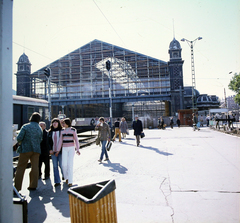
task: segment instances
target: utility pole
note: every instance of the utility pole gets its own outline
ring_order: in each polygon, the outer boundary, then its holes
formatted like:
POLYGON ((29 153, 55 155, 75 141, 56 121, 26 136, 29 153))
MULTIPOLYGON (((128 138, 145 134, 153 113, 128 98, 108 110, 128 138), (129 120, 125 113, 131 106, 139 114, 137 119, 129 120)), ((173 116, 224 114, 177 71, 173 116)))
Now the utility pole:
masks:
POLYGON ((13 222, 13 184, 12 180, 13 176, 13 170, 12 161, 13 155, 12 151, 13 145, 13 110, 12 87, 12 14, 13 0, 2 0, 0 6, 0 115, 0 125, 5 129, 0 134, 0 223, 13 222))
POLYGON ((194 39, 196 40, 190 41, 184 38, 180 40, 184 42, 185 41, 187 42, 191 49, 191 67, 192 83, 192 109, 194 113, 195 104, 196 100, 196 96, 195 91, 196 87, 195 74, 194 59, 193 44, 195 41, 200 40, 203 38, 201 37, 197 37, 199 38, 194 39))

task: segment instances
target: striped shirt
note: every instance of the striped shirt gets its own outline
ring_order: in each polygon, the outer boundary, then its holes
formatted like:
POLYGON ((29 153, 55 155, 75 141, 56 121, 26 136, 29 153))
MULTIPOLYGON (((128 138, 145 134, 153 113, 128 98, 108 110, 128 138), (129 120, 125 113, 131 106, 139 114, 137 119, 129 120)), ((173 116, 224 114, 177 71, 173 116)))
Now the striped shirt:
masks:
POLYGON ((74 147, 75 145, 76 150, 79 151, 79 143, 76 130, 75 128, 70 127, 65 129, 64 128, 61 132, 60 139, 59 138, 58 149, 56 150, 60 151, 61 147, 74 147))

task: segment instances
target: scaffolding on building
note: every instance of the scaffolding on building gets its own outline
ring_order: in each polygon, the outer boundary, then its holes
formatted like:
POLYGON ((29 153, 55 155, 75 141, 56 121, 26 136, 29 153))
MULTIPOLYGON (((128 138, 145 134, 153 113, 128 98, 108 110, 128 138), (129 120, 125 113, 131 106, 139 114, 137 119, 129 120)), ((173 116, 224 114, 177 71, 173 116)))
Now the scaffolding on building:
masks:
MULTIPOLYGON (((170 79, 167 62, 157 59, 132 51, 110 44, 97 40, 93 40, 93 41, 62 57, 48 65, 51 69, 51 80, 50 85, 51 91, 51 102, 62 100, 71 99, 99 99, 109 97, 109 75, 110 74, 111 81, 112 97, 117 97, 142 96, 146 95, 153 96, 170 94, 170 79), (106 62, 108 59, 111 63, 111 69, 109 73, 106 68, 106 62)), ((34 97, 48 99, 48 88, 46 78, 44 74, 45 66, 39 70, 31 74, 31 97, 34 97)), ((142 101, 140 97, 138 101, 142 101)))

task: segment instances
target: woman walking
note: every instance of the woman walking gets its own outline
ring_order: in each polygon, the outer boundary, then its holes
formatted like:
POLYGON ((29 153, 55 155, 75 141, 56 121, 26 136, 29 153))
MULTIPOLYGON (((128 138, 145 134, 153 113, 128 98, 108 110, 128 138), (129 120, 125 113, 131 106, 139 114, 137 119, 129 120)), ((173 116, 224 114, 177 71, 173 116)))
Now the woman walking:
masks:
POLYGON ((110 135, 111 137, 110 130, 108 124, 107 125, 104 121, 104 118, 102 117, 100 117, 99 120, 100 123, 96 126, 95 130, 98 130, 99 131, 99 135, 102 147, 101 156, 100 154, 100 159, 97 161, 102 162, 104 154, 105 156, 106 157, 104 161, 110 160, 109 159, 108 154, 106 149, 106 145, 107 141, 110 142, 110 135))
POLYGON ((62 147, 62 165, 64 177, 69 187, 71 187, 73 182, 73 160, 75 152, 75 147, 77 151, 77 155, 80 155, 79 147, 79 143, 76 129, 71 127, 71 121, 69 118, 65 118, 62 123, 65 128, 65 129, 61 131, 61 135, 59 141, 58 148, 58 152, 62 147))
POLYGON ((124 138, 126 138, 126 134, 128 133, 128 126, 126 121, 124 117, 121 119, 120 127, 123 139, 124 138))
POLYGON ((48 133, 47 141, 48 145, 50 151, 48 152, 51 154, 53 166, 54 174, 54 179, 55 187, 60 185, 61 179, 60 181, 59 168, 60 167, 62 174, 63 177, 62 164, 62 152, 61 147, 59 151, 58 148, 58 143, 60 138, 62 127, 59 119, 58 118, 54 118, 51 122, 50 129, 48 133))

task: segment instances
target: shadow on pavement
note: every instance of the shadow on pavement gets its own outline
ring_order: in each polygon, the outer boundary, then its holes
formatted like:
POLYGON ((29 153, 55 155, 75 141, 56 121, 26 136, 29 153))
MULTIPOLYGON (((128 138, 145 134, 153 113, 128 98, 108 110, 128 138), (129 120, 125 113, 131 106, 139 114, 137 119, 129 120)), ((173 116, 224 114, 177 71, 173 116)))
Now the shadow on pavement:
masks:
MULTIPOLYGON (((55 194, 53 191, 53 199, 51 200, 52 204, 55 208, 57 210, 62 214, 62 216, 66 217, 70 217, 69 201, 69 197, 67 192, 69 188, 67 184, 63 183, 63 186, 56 187, 55 192, 55 194)), ((74 186, 76 186, 75 184, 74 186)))
POLYGON ((111 161, 108 161, 108 163, 101 163, 104 165, 102 166, 109 167, 109 170, 113 172, 116 172, 122 174, 127 174, 125 173, 129 170, 127 168, 121 165, 119 164, 121 163, 111 163, 111 161))
MULTIPOLYGON (((69 197, 67 192, 68 188, 66 184, 56 187, 53 186, 50 180, 45 181, 46 183, 45 185, 40 179, 38 182, 38 187, 36 191, 30 191, 29 196, 31 199, 29 203, 28 204, 28 222, 41 223, 45 221, 47 217, 47 214, 46 210, 45 205, 51 202, 55 209, 59 211, 59 214, 65 217, 70 217, 69 202, 69 197)), ((51 213, 47 213, 49 214, 51 215, 51 213)))
POLYGON ((140 145, 140 149, 141 148, 152 150, 159 154, 166 156, 173 155, 174 155, 174 154, 162 151, 161 151, 158 149, 150 146, 148 147, 140 145))

